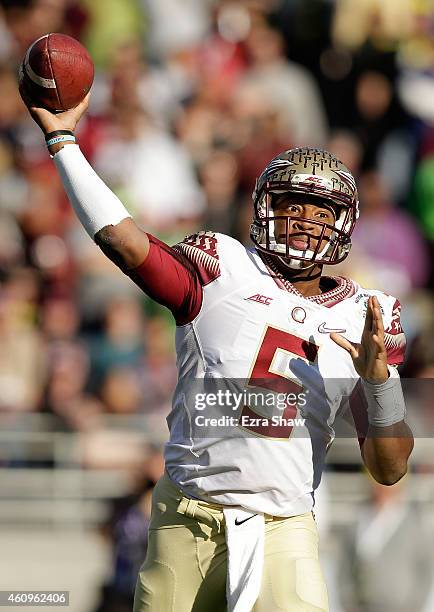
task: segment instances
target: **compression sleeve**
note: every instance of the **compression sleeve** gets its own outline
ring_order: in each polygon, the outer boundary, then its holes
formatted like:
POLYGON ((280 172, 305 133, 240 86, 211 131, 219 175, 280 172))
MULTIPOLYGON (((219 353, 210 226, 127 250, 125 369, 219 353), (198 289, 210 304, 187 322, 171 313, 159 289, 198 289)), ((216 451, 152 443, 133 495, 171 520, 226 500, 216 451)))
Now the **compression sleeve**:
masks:
POLYGON ((111 225, 116 225, 125 219, 131 216, 122 203, 96 173, 81 152, 77 145, 67 145, 54 155, 53 159, 69 199, 81 223, 89 235, 93 239, 96 233, 106 226, 111 225))
POLYGON ((148 233, 150 249, 147 257, 143 263, 135 269, 127 271, 128 276, 150 297, 160 304, 169 308, 173 315, 177 325, 184 325, 192 321, 199 313, 202 303, 202 285, 199 277, 194 267, 186 257, 148 233))

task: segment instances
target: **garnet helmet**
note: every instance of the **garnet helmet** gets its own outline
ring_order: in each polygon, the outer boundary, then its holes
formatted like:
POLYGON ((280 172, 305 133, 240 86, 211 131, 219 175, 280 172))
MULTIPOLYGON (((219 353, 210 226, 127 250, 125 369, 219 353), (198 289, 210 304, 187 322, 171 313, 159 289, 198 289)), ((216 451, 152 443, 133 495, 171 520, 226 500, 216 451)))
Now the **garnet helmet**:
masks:
POLYGON ((358 196, 355 180, 348 168, 333 155, 325 150, 310 148, 297 148, 283 152, 271 160, 257 180, 253 194, 254 212, 253 222, 250 229, 251 238, 257 249, 282 258, 285 263, 293 268, 310 267, 305 264, 337 264, 347 257, 351 247, 351 236, 355 222, 359 215, 358 196), (290 222, 298 218, 285 215, 280 216, 273 211, 273 198, 282 193, 308 195, 333 208, 335 215, 334 225, 315 220, 310 222, 321 227, 321 233, 316 239, 316 247, 303 251, 293 249, 290 245, 290 222), (286 219, 286 244, 278 243, 275 238, 274 225, 276 218, 286 219))

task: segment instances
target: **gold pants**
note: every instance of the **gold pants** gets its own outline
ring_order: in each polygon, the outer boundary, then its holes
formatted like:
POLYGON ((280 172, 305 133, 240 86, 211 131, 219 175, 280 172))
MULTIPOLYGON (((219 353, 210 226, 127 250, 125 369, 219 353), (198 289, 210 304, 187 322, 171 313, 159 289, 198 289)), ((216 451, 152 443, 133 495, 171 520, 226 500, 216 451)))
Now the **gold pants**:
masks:
MULTIPOLYGON (((139 573, 135 595, 134 612, 226 612, 226 574, 227 570, 224 516, 221 506, 190 499, 164 475, 157 484, 154 490, 147 557, 139 573)), ((312 512, 294 517, 284 518, 266 516, 264 569, 259 597, 253 609, 254 612, 328 612, 327 591, 318 559, 318 534, 312 512)))

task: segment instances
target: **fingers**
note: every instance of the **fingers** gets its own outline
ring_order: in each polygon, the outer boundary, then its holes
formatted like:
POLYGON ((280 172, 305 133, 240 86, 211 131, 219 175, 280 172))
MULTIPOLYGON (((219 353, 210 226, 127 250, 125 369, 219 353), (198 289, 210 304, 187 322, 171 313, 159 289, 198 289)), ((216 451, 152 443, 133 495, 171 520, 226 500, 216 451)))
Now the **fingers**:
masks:
POLYGON ((380 336, 384 334, 384 328, 383 319, 379 302, 377 297, 375 295, 372 299, 373 312, 374 326, 375 327, 374 332, 380 336))
POLYGON ((368 338, 375 334, 381 339, 383 338, 384 334, 384 327, 380 304, 376 296, 371 296, 368 300, 364 327, 362 337, 364 340, 368 340, 368 338))
POLYGON ((365 318, 365 322, 363 331, 363 335, 366 335, 366 333, 371 334, 373 330, 373 324, 374 320, 373 311, 372 301, 371 296, 368 300, 367 304, 367 308, 365 318))
POLYGON ((43 129, 43 127, 38 114, 38 110, 34 103, 29 96, 24 86, 23 82, 20 82, 19 87, 19 92, 22 99, 27 109, 31 116, 38 125, 43 129))
POLYGON ((24 86, 23 81, 20 81, 19 86, 19 92, 22 99, 24 103, 27 107, 30 107, 31 105, 31 101, 27 94, 27 93, 24 86))
POLYGON ((60 119, 73 131, 83 115, 87 110, 89 105, 90 93, 88 93, 84 99, 75 107, 69 110, 62 113, 57 114, 57 117, 60 119))
POLYGON ((384 342, 384 327, 380 304, 376 296, 369 297, 368 306, 368 311, 372 322, 370 331, 369 332, 366 324, 362 337, 362 341, 368 346, 368 342, 371 340, 377 345, 377 349, 381 352, 385 351, 384 342))
POLYGON ((90 90, 83 100, 79 105, 80 106, 82 106, 84 110, 88 110, 91 94, 90 90))
POLYGON ((371 296, 368 300, 364 329, 362 335, 361 343, 366 351, 373 351, 377 354, 385 352, 384 339, 384 328, 380 304, 376 296, 371 296))
POLYGON ((352 343, 341 335, 335 332, 330 334, 330 338, 339 346, 345 350, 350 354, 353 359, 357 359, 359 355, 358 351, 353 343, 352 343))
POLYGON ((385 357, 387 360, 387 351, 384 343, 384 339, 375 334, 372 336, 372 340, 375 346, 374 352, 373 355, 374 355, 376 359, 382 359, 385 357))
POLYGON ((37 105, 31 98, 22 81, 19 86, 19 93, 30 114, 33 119, 45 133, 56 129, 57 124, 56 115, 44 108, 37 105))
POLYGON ((32 115, 33 115, 34 111, 36 108, 35 104, 30 97, 24 85, 24 82, 21 81, 19 85, 19 92, 22 99, 24 103, 32 115))
POLYGON ((78 105, 66 112, 78 118, 82 116, 83 113, 87 111, 89 104, 90 94, 89 92, 86 96, 78 105))

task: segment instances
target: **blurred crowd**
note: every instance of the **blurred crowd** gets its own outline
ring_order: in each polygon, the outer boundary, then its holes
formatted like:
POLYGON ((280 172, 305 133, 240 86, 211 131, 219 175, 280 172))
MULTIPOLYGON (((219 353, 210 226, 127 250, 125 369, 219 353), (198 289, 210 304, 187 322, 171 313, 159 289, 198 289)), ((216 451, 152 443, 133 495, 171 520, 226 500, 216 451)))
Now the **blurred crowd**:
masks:
MULTIPOLYGON (((0 0, 0 412, 12 417, 26 412, 53 415, 53 428, 82 434, 84 467, 141 464, 144 448, 126 443, 127 435, 103 436, 107 416, 121 419, 144 414, 163 429, 176 379, 172 322, 167 312, 149 301, 92 243, 73 215, 40 134, 24 107, 17 89, 17 71, 28 45, 46 32, 62 32, 80 39, 90 51, 97 67, 89 113, 81 122, 76 136, 85 155, 106 183, 116 192, 141 226, 172 245, 197 228, 229 233, 248 245, 254 180, 269 160, 283 149, 304 145, 328 148, 348 166, 359 181, 361 210, 349 259, 328 273, 348 275, 362 284, 398 296, 403 306, 402 318, 409 345, 403 376, 434 379, 434 170, 434 4, 433 0, 140 0, 0 0)), ((432 393, 426 393, 426 408, 430 413, 432 393)))
POLYGON ((74 430, 98 426, 99 414, 160 413, 168 408, 175 378, 170 317, 146 299, 95 247, 74 218, 39 131, 25 111, 17 90, 17 69, 29 44, 44 32, 59 31, 78 37, 90 50, 97 66, 89 113, 79 126, 77 137, 87 158, 143 227, 172 244, 198 228, 230 233, 248 245, 252 187, 267 160, 285 148, 304 145, 328 148, 348 165, 359 181, 361 206, 351 257, 333 273, 347 274, 363 284, 397 295, 404 305, 403 319, 410 345, 408 372, 413 377, 432 374, 434 357, 428 343, 424 350, 420 338, 433 327, 434 169, 434 6, 429 2, 336 0, 219 0, 162 0, 2 0, 0 15, 0 305, 0 410, 12 412, 40 411, 55 414, 64 427, 74 430))

